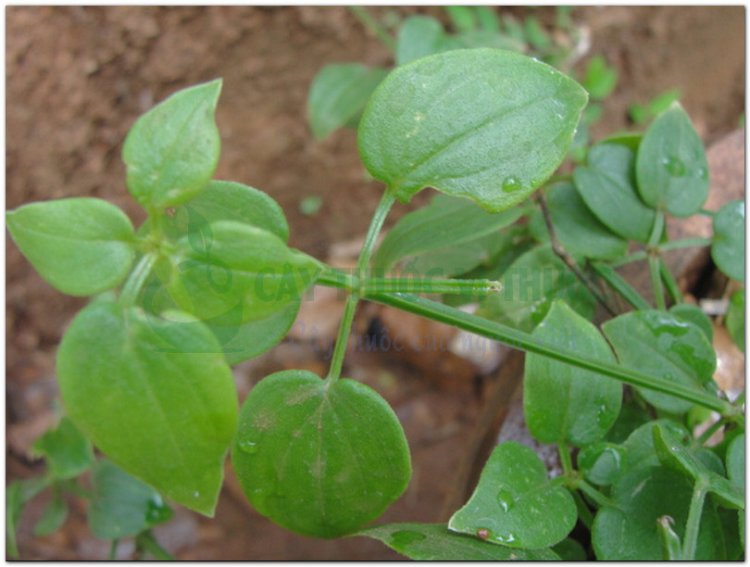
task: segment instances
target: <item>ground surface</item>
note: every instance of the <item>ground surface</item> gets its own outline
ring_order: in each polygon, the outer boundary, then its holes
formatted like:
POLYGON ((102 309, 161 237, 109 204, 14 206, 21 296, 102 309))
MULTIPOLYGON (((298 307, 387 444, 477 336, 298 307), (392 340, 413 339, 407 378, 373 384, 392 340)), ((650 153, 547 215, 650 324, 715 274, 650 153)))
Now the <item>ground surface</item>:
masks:
MULTIPOLYGON (((389 53, 343 8, 161 8, 139 7, 95 8, 10 8, 6 12, 6 207, 13 208, 30 201, 71 196, 97 196, 121 205, 138 222, 142 217, 124 187, 124 168, 119 157, 123 137, 136 117, 177 88, 221 76, 225 83, 217 115, 224 145, 218 175, 264 189, 283 205, 292 227, 292 245, 325 259, 335 243, 361 237, 381 192, 376 183, 367 180, 358 159, 353 132, 342 131, 319 143, 313 139, 305 122, 305 99, 312 76, 326 63, 350 61, 389 65, 389 53), (320 195, 324 204, 318 215, 306 216, 297 211, 301 198, 320 195)), ((577 8, 573 17, 592 31, 591 53, 601 53, 621 71, 619 87, 607 104, 600 134, 625 126, 627 105, 645 101, 668 88, 680 88, 683 102, 705 140, 711 142, 738 125, 744 98, 744 16, 743 7, 577 8)), ((356 353, 346 361, 350 375, 377 387, 396 408, 412 445, 416 475, 408 491, 383 519, 440 521, 444 500, 450 496, 482 399, 471 368, 436 351, 420 360, 356 353)), ((50 423, 55 396, 54 351, 68 320, 83 303, 56 293, 36 275, 11 242, 6 244, 6 338, 8 457, 8 479, 38 472, 39 467, 25 455, 30 441, 50 423)), ((351 540, 326 542, 299 537, 272 526, 237 498, 230 478, 213 523, 183 511, 159 534, 164 544, 185 559, 382 559, 397 557, 374 542, 351 540)), ((30 529, 41 508, 37 503, 24 518, 20 537, 22 557, 51 559, 102 558, 108 549, 88 535, 82 508, 78 507, 61 532, 45 538, 31 538, 30 529)), ((308 344, 292 343, 237 372, 242 395, 264 374, 284 367, 326 368, 323 355, 308 344)), ((411 207, 398 207, 390 223, 411 207)), ((401 15, 416 9, 397 8, 401 15)))

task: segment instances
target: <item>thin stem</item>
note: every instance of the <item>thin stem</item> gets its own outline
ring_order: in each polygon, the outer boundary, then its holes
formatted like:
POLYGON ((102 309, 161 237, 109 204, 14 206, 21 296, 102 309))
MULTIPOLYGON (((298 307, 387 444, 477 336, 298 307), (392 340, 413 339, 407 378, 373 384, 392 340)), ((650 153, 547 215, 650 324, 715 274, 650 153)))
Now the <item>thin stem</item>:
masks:
POLYGON ((614 268, 620 267, 633 262, 647 259, 648 255, 645 250, 640 250, 615 261, 610 265, 614 268))
POLYGON ((713 410, 740 423, 744 423, 744 417, 740 408, 709 393, 653 376, 646 375, 627 367, 595 360, 567 350, 558 346, 546 343, 531 335, 515 329, 462 311, 431 300, 406 294, 371 294, 365 298, 459 328, 503 343, 511 347, 538 354, 613 378, 626 383, 674 396, 713 410))
POLYGON ((573 467, 569 448, 566 443, 560 442, 557 445, 561 463, 565 476, 571 477, 575 475, 575 471, 573 467))
POLYGON ((682 553, 682 545, 677 534, 672 530, 673 519, 669 516, 665 515, 657 518, 657 529, 659 532, 663 555, 662 559, 670 561, 675 560, 680 560, 682 553))
POLYGON ((659 258, 659 264, 660 276, 670 296, 675 303, 679 303, 683 302, 683 296, 678 284, 673 275, 662 258, 659 258))
POLYGON ((649 256, 648 260, 649 270, 651 278, 651 282, 654 296, 657 309, 662 310, 666 310, 666 305, 664 295, 664 291, 660 274, 659 262, 659 258, 655 256, 649 256))
POLYGON ((417 276, 413 278, 369 278, 364 281, 364 288, 366 293, 396 293, 400 292, 409 293, 456 294, 487 295, 501 291, 502 285, 497 281, 482 279, 451 279, 421 278, 417 276))
POLYGON ((117 538, 112 540, 108 556, 108 561, 112 561, 116 560, 117 551, 119 543, 119 538, 118 540, 117 538))
POLYGON ((599 507, 610 506, 612 505, 612 501, 598 490, 582 479, 579 479, 576 484, 576 488, 583 492, 587 496, 599 507))
POLYGON ((725 419, 721 418, 712 424, 695 440, 698 445, 703 445, 722 427, 727 423, 725 419))
POLYGON ((716 212, 717 211, 706 210, 708 209, 701 208, 697 214, 703 216, 709 217, 711 218, 715 216, 716 212))
POLYGON ((369 262, 375 247, 379 234, 382 229, 384 222, 394 203, 395 199, 390 190, 386 190, 373 216, 358 259, 357 266, 357 274, 361 280, 367 277, 369 262))
POLYGON ((380 41, 392 52, 395 52, 396 44, 395 40, 391 35, 378 21, 374 19, 364 7, 360 6, 351 6, 350 10, 359 21, 370 31, 377 36, 380 41))
POLYGON ((702 513, 706 495, 706 491, 701 481, 699 481, 695 484, 690 504, 683 544, 683 560, 694 560, 702 513))
POLYGON ((347 290, 347 291, 354 292, 359 289, 359 282, 357 277, 333 268, 329 268, 318 276, 315 283, 324 286, 347 290))
POLYGON ((666 242, 659 245, 659 249, 663 252, 673 250, 694 247, 703 247, 712 245, 712 240, 707 238, 701 238, 697 237, 695 238, 688 238, 666 242))
POLYGON ((601 294, 597 288, 582 271, 576 262, 572 257, 565 249, 558 239, 552 222, 550 213, 543 194, 537 193, 537 201, 541 210, 543 218, 549 233, 552 249, 556 254, 591 293, 596 299, 612 316, 616 316, 616 311, 610 307, 606 300, 601 294))
POLYGON ((148 253, 143 255, 136 266, 132 271, 122 289, 119 299, 121 305, 126 306, 130 306, 134 305, 142 288, 146 281, 157 259, 156 253, 148 253))
POLYGON ((175 557, 163 548, 157 541, 150 530, 147 530, 138 535, 136 539, 136 543, 139 548, 149 553, 157 560, 175 560, 175 557))
POLYGON ((578 491, 572 490, 571 493, 575 502, 578 512, 579 519, 583 522, 584 526, 590 531, 593 524, 593 515, 588 505, 578 491))
POLYGON ((351 330, 355 313, 359 298, 356 294, 351 294, 347 299, 341 321, 329 370, 327 377, 327 381, 331 384, 335 383, 340 376, 351 330))
POLYGON ((651 308, 647 301, 623 278, 609 265, 597 262, 593 262, 591 265, 595 272, 603 279, 629 303, 635 308, 642 310, 651 308))

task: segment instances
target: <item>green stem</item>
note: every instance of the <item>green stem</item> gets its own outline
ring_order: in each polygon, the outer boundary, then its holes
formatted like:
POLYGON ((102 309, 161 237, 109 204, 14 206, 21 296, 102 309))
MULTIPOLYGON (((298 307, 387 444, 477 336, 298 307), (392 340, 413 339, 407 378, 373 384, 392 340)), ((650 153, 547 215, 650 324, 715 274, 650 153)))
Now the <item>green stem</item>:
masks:
POLYGON ((342 317, 328 374, 326 378, 330 385, 336 382, 340 376, 351 330, 355 313, 359 298, 356 294, 351 294, 347 299, 342 317))
POLYGON ((501 291, 502 287, 498 281, 482 279, 451 279, 421 278, 417 276, 413 278, 369 278, 364 281, 364 289, 366 294, 377 293, 400 293, 456 294, 460 295, 469 294, 482 296, 501 291))
POLYGON ((612 263, 611 266, 615 268, 637 261, 639 261, 647 259, 648 255, 645 250, 639 250, 612 263))
POLYGON ((676 304, 683 302, 683 296, 678 284, 673 275, 662 258, 660 256, 659 261, 660 276, 670 296, 676 304))
POLYGON ((352 275, 347 274, 342 271, 328 267, 328 269, 320 274, 317 278, 315 283, 319 285, 347 290, 350 292, 356 292, 359 288, 359 281, 357 277, 352 275))
POLYGON ((652 308, 645 299, 623 278, 609 265, 597 262, 593 262, 591 265, 595 272, 601 277, 630 304, 635 308, 641 310, 652 308))
POLYGON ((112 561, 116 560, 116 556, 119 543, 119 539, 113 539, 111 543, 111 544, 108 556, 108 561, 112 561))
POLYGON ((593 524, 593 515, 588 505, 585 501, 577 491, 569 491, 572 495, 578 510, 578 514, 579 518, 583 523, 586 528, 590 531, 593 524))
POLYGON ((531 335, 515 329, 462 311, 431 300, 405 294, 372 294, 364 298, 429 318, 503 343, 511 347, 538 354, 613 378, 629 384, 668 394, 706 407, 740 422, 745 422, 740 410, 730 403, 706 392, 656 377, 643 374, 633 369, 588 358, 555 345, 546 343, 531 335))
POLYGON ((358 259, 357 266, 357 275, 360 279, 360 283, 367 277, 369 262, 375 247, 376 242, 385 220, 392 207, 395 202, 395 198, 390 190, 386 190, 373 216, 358 259))
POLYGON ((667 515, 657 518, 657 529, 659 533, 662 547, 663 559, 669 561, 676 560, 680 560, 682 553, 682 545, 677 535, 672 528, 673 519, 667 515))
POLYGON ((149 553, 157 560, 175 560, 175 558, 158 543, 150 530, 148 530, 143 532, 136 537, 136 546, 149 553))
POLYGON ((148 253, 143 255, 131 273, 124 285, 120 294, 119 301, 122 306, 131 306, 135 304, 139 294, 149 275, 158 257, 156 253, 148 253))
POLYGON ((722 427, 726 424, 726 420, 720 418, 706 429, 696 440, 697 445, 703 445, 722 427))
POLYGON ((712 239, 702 238, 695 237, 697 238, 688 238, 666 242, 659 245, 659 249, 663 252, 673 250, 694 247, 701 247, 710 246, 712 243, 712 239))
POLYGON ((576 487, 600 507, 609 506, 614 505, 609 498, 608 498, 595 488, 583 479, 579 479, 576 483, 576 487))
POLYGON ((702 513, 706 495, 706 491, 701 481, 697 481, 695 485, 690 503, 687 522, 683 544, 683 560, 694 560, 702 513))
POLYGON ((370 31, 377 36, 380 41, 392 52, 395 52, 396 44, 395 40, 387 30, 378 22, 374 19, 364 7, 360 6, 351 6, 350 9, 356 18, 370 31))
POLYGON ((716 215, 716 211, 706 210, 708 209, 701 208, 697 214, 703 216, 704 216, 712 218, 716 215))
POLYGON ((665 220, 665 216, 663 212, 659 211, 656 215, 653 227, 649 239, 647 247, 648 255, 648 262, 654 298, 657 309, 666 310, 666 306, 664 296, 664 292, 660 275, 658 249, 657 247, 664 231, 665 220))
POLYGON ((569 448, 566 443, 560 442, 557 445, 559 453, 561 463, 564 475, 569 477, 573 477, 575 475, 575 471, 573 467, 569 448))

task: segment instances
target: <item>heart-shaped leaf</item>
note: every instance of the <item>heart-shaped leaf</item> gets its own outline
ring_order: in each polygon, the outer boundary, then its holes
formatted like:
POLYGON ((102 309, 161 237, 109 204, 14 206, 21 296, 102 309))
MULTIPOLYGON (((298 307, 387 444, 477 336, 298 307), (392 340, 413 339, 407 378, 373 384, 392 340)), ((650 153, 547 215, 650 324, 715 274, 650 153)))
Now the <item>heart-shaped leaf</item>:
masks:
POLYGON ((644 202, 654 208, 663 210, 677 217, 686 217, 698 212, 707 198, 709 189, 708 166, 702 141, 694 129, 689 117, 679 103, 675 103, 650 125, 643 138, 637 154, 636 171, 638 189, 644 202))
POLYGON ((160 209, 187 201, 201 191, 213 175, 218 162, 220 150, 220 138, 214 115, 223 82, 219 79, 181 90, 157 105, 138 119, 129 132, 124 143, 122 156, 127 168, 127 185, 130 193, 147 209, 160 209))
POLYGON ((474 535, 491 542, 515 548, 537 549, 552 546, 565 538, 575 525, 577 514, 576 506, 569 492, 558 483, 548 480, 545 465, 531 448, 509 440, 495 448, 483 470, 477 487, 468 502, 451 517, 448 526, 451 531, 474 535))
MULTIPOLYGON (((702 331, 690 323, 686 323, 669 313, 653 310, 646 310, 624 314, 607 322, 602 326, 602 330, 613 346, 620 361, 623 365, 636 368, 641 372, 658 375, 665 379, 700 389, 702 385, 711 380, 716 366, 716 358, 713 348, 702 331)), ((648 390, 644 388, 637 388, 642 396, 653 405, 663 410, 675 413, 684 413, 692 407, 691 403, 665 394, 648 390)))
POLYGON ((378 540, 397 552, 411 559, 425 561, 493 561, 526 560, 548 561, 561 559, 550 549, 527 550, 511 548, 482 541, 474 537, 453 533, 443 524, 398 523, 374 527, 362 531, 357 534, 378 540))
POLYGON ((396 197, 407 203, 421 189, 430 186, 444 193, 468 197, 490 212, 499 212, 523 201, 552 174, 565 157, 587 97, 585 91, 573 80, 548 65, 514 52, 484 48, 451 51, 419 59, 394 70, 375 91, 361 119, 358 136, 360 155, 373 177, 387 184, 396 197))
POLYGON ((68 328, 58 352, 57 369, 62 397, 68 416, 107 456, 129 473, 149 484, 174 501, 206 515, 212 515, 222 482, 224 457, 235 431, 237 416, 237 397, 232 376, 214 336, 204 325, 185 316, 180 320, 173 316, 171 321, 145 314, 141 309, 125 307, 103 298, 92 303, 79 313, 68 328))
POLYGON ((232 451, 233 466, 245 494, 255 509, 282 527, 301 534, 329 538, 351 533, 377 517, 404 492, 411 475, 409 450, 401 425, 390 407, 374 390, 353 380, 344 379, 330 383, 309 372, 292 370, 276 373, 264 379, 254 387, 241 408, 239 429, 232 451))
MULTIPOLYGON (((532 435, 538 440, 545 443, 571 443, 577 446, 587 445, 602 438, 613 424, 619 413, 622 396, 622 384, 607 377, 560 362, 544 356, 528 353, 526 359, 523 384, 524 388, 523 399, 525 421, 532 435)), ((533 336, 540 341, 608 363, 616 362, 614 356, 606 341, 596 328, 561 301, 555 301, 544 320, 534 329, 533 336)))
POLYGON ((745 211, 744 202, 737 200, 724 205, 715 215, 713 221, 714 236, 711 251, 712 258, 721 271, 731 278, 740 281, 744 281, 745 263, 745 211))
POLYGON ((51 474, 58 479, 67 479, 74 478, 86 471, 94 463, 94 454, 90 443, 67 417, 63 417, 57 427, 47 432, 34 442, 32 449, 33 455, 45 457, 51 474))
POLYGON ((117 207, 103 200, 91 198, 70 198, 30 204, 6 213, 7 225, 11 235, 21 251, 45 280, 59 290, 69 295, 84 296, 97 294, 117 286, 129 273, 135 256, 133 227, 127 216, 117 207))
POLYGON ((574 172, 575 186, 586 204, 593 213, 603 224, 622 237, 644 243, 648 241, 655 217, 655 211, 644 204, 637 192, 635 185, 635 151, 624 145, 611 142, 594 145, 589 152, 587 167, 577 167, 574 172))
POLYGON ((326 65, 315 77, 309 91, 307 106, 309 120, 314 136, 319 139, 323 139, 336 129, 353 123, 355 125, 372 93, 388 73, 387 69, 367 67, 357 63, 326 65))

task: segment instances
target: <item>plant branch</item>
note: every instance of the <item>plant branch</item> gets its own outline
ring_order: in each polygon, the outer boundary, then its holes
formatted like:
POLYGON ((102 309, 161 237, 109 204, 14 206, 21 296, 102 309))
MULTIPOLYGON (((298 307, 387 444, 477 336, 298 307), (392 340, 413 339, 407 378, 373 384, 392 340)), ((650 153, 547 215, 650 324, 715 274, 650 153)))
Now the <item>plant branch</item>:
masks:
POLYGON ((637 261, 645 260, 649 256, 645 250, 639 250, 620 259, 612 262, 611 267, 616 268, 637 261))
POLYGON ((583 479, 578 479, 576 483, 576 488, 578 489, 591 499, 598 507, 611 506, 612 504, 611 500, 583 479))
POLYGON ((119 299, 121 305, 126 306, 131 306, 135 304, 139 294, 149 275, 157 259, 157 253, 148 253, 143 255, 135 267, 130 274, 122 289, 119 299))
POLYGON ((544 196, 538 192, 536 199, 540 207, 550 238, 551 247, 554 252, 565 264, 591 293, 596 299, 612 316, 616 316, 616 311, 611 307, 595 285, 584 273, 570 254, 565 249, 557 237, 544 196))
POLYGON ((564 442, 558 442, 557 445, 561 463, 563 469, 563 473, 567 476, 572 477, 575 473, 572 463, 569 447, 564 442))
POLYGON ((487 295, 501 291, 502 285, 497 281, 482 279, 447 279, 425 278, 416 277, 412 278, 368 278, 363 282, 365 293, 417 293, 440 294, 456 294, 487 295))
POLYGON ((712 239, 702 238, 697 237, 695 238, 689 238, 665 242, 659 245, 659 249, 663 252, 673 250, 694 247, 699 247, 710 246, 712 243, 712 239))
POLYGON ((635 308, 642 310, 651 308, 647 301, 623 278, 609 265, 597 262, 593 262, 591 265, 595 272, 603 279, 629 303, 635 308))
POLYGON ((387 30, 376 20, 368 12, 364 6, 350 6, 350 10, 356 18, 384 44, 392 53, 395 52, 396 44, 395 40, 387 30))
POLYGON ((665 216, 663 212, 659 211, 656 215, 653 227, 649 239, 647 247, 648 259, 648 263, 655 302, 657 309, 666 310, 664 291, 660 274, 659 251, 658 244, 664 231, 665 221, 665 216))
POLYGON ((673 275, 662 258, 659 256, 659 264, 660 276, 668 293, 675 303, 679 303, 683 302, 683 296, 678 284, 673 275))
POLYGON ((351 330, 355 313, 359 298, 357 294, 350 294, 347 299, 342 317, 328 374, 326 380, 331 384, 335 382, 340 376, 351 330))
POLYGON ((700 480, 695 484, 690 504, 683 544, 683 551, 682 560, 694 560, 702 513, 706 495, 706 490, 700 480))
POLYGON ((154 537, 150 529, 139 534, 136 538, 136 547, 149 553, 157 560, 175 560, 175 557, 173 556, 160 545, 154 537))

